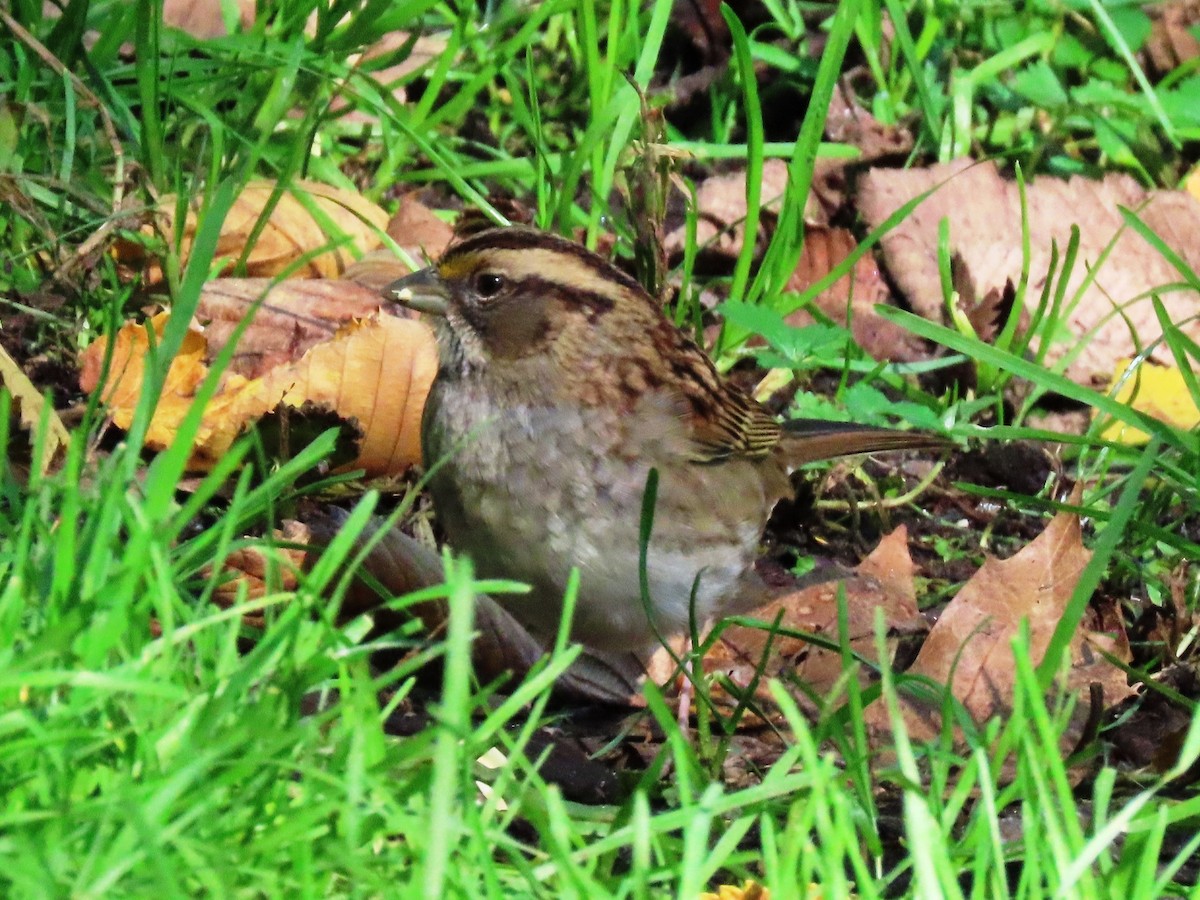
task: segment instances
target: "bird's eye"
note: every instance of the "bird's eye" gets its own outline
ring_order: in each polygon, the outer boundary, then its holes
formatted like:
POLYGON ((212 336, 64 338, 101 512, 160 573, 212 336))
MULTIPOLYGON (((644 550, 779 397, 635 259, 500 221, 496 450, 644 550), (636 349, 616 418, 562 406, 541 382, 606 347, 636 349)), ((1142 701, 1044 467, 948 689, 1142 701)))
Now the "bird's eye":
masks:
POLYGON ((504 277, 494 272, 482 272, 475 277, 474 286, 476 294, 483 299, 493 298, 502 291, 506 283, 504 277))

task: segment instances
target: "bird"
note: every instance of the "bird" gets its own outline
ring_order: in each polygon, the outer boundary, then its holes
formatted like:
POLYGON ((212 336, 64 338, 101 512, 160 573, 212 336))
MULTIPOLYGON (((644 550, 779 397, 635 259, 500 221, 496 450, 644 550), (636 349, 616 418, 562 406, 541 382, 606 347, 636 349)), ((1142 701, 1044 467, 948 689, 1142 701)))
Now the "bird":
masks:
POLYGON ((660 305, 630 274, 571 240, 527 226, 481 230, 452 244, 435 263, 387 286, 385 296, 425 315, 435 330, 439 366, 422 415, 421 448, 436 518, 451 549, 469 557, 480 577, 512 579, 529 585, 530 593, 497 598, 530 633, 548 646, 561 625, 564 593, 574 569, 579 579, 570 638, 595 651, 649 653, 663 640, 764 603, 771 591, 754 569, 761 538, 774 505, 793 493, 789 473, 808 462, 870 452, 944 446, 944 438, 928 434, 806 418, 782 422, 724 377, 697 343, 666 316, 660 305), (643 508, 650 479, 657 485, 647 541, 643 537, 643 508))

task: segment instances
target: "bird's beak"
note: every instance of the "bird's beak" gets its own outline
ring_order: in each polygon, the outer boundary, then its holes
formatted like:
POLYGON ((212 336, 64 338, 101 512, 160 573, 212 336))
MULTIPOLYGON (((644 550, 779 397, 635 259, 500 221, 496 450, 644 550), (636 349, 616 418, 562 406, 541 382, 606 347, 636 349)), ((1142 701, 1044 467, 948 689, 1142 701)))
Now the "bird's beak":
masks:
POLYGON ((449 296, 446 285, 432 266, 420 270, 391 283, 384 291, 385 296, 398 302, 410 309, 437 316, 445 316, 449 305, 449 296))

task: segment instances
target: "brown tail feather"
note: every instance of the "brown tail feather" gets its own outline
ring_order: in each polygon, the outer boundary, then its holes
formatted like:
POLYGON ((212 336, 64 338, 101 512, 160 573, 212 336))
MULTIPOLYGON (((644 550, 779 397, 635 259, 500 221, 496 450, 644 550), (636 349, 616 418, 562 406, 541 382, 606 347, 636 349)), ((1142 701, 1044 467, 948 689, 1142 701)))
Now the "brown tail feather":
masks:
POLYGON ((784 421, 784 433, 779 443, 789 470, 811 462, 864 453, 917 448, 940 449, 950 446, 950 442, 941 437, 920 432, 907 432, 850 423, 803 419, 784 421))

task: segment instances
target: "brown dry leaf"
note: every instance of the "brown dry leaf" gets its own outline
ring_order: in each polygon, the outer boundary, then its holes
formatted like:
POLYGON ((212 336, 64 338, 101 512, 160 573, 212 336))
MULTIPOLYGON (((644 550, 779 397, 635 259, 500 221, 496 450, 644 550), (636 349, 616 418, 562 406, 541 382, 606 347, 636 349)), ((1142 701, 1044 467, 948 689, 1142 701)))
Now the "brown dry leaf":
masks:
POLYGON ((1148 5, 1145 10, 1151 20, 1152 28, 1143 50, 1149 58, 1153 70, 1164 74, 1173 70, 1183 63, 1200 56, 1200 44, 1193 32, 1200 23, 1200 0, 1169 0, 1165 2, 1148 5))
POLYGON ((46 430, 41 459, 37 461, 39 472, 45 474, 64 452, 71 436, 53 407, 47 404, 45 396, 35 387, 23 370, 1 345, 0 348, 0 382, 12 397, 12 412, 19 414, 21 426, 29 433, 31 446, 35 442, 44 416, 46 423, 46 430))
MULTIPOLYGON (((950 252, 960 254, 972 273, 979 296, 1019 281, 1021 266, 1021 221, 1017 185, 1001 177, 994 164, 959 160, 949 164, 914 170, 870 170, 859 183, 859 207, 866 221, 875 228, 905 202, 938 185, 942 185, 882 239, 885 263, 916 312, 941 322, 944 314, 936 251, 940 220, 950 219, 950 252)), ((1200 202, 1181 191, 1144 191, 1128 176, 1113 174, 1098 182, 1078 177, 1065 181, 1046 176, 1035 179, 1027 187, 1032 253, 1031 274, 1025 302, 1036 305, 1047 277, 1052 240, 1062 251, 1067 246, 1071 224, 1079 224, 1081 233, 1080 255, 1068 281, 1067 296, 1072 297, 1123 223, 1118 205, 1138 210, 1141 219, 1194 268, 1200 268, 1200 244, 1192 238, 1200 229, 1200 202)), ((1074 380, 1087 384, 1107 381, 1113 359, 1137 353, 1125 319, 1113 312, 1117 303, 1136 331, 1138 346, 1152 345, 1162 334, 1148 292, 1181 282, 1178 272, 1140 236, 1126 227, 1078 304, 1064 314, 1064 325, 1078 338, 1096 329, 1067 371, 1074 380)), ((1171 317, 1193 339, 1200 338, 1200 292, 1174 288, 1159 294, 1171 317)), ((1046 359, 1051 364, 1077 348, 1074 342, 1053 344, 1046 359)))
MULTIPOLYGON (((434 61, 447 50, 447 42, 444 37, 436 35, 422 35, 417 37, 407 57, 390 66, 370 72, 370 76, 384 89, 390 91, 395 100, 403 105, 407 100, 405 87, 396 83, 434 61)), ((395 52, 409 42, 412 36, 408 31, 394 31, 386 34, 360 54, 352 54, 347 60, 354 68, 361 69, 363 65, 383 55, 395 52)), ((371 124, 378 122, 378 116, 362 108, 358 107, 343 115, 341 120, 346 123, 371 124)), ((337 113, 346 107, 349 102, 342 93, 333 97, 330 106, 331 112, 337 113)))
MULTIPOLYGON (((399 207, 387 226, 387 233, 409 256, 419 266, 441 256, 454 238, 454 229, 411 195, 400 197, 399 207)), ((410 273, 411 269, 388 249, 380 249, 366 254, 346 269, 342 276, 344 280, 351 280, 378 293, 383 291, 390 283, 410 273)))
MULTIPOLYGON (((358 194, 314 182, 296 181, 283 191, 248 256, 245 274, 258 277, 276 276, 289 269, 292 277, 336 278, 356 257, 380 244, 377 235, 387 225, 387 215, 380 207, 358 194), (291 269, 303 257, 304 264, 291 269)), ((229 269, 239 258, 278 184, 265 179, 249 183, 237 198, 223 224, 215 255, 226 260, 229 269)), ((146 259, 142 246, 123 240, 116 245, 117 258, 124 266, 135 269, 145 268, 148 284, 159 284, 163 275, 157 263, 146 259)), ((157 204, 156 227, 158 232, 168 236, 175 232, 175 195, 167 195, 157 204)), ((197 227, 197 207, 192 203, 183 227, 182 254, 185 262, 197 227)))
MULTIPOLYGON (((917 609, 913 579, 916 570, 907 549, 907 531, 903 526, 890 533, 847 579, 815 585, 799 591, 785 592, 771 602, 747 614, 771 626, 778 620, 780 628, 809 633, 838 642, 838 595, 844 589, 848 613, 850 647, 865 658, 875 659, 875 611, 882 609, 889 632, 896 635, 921 633, 928 627, 917 609)), ((815 693, 826 696, 843 676, 841 654, 796 637, 770 633, 767 629, 734 625, 726 627, 703 662, 705 674, 724 676, 736 689, 744 689, 758 681, 756 700, 771 705, 766 679, 773 678, 802 682, 815 693)), ((672 671, 668 658, 661 652, 650 662, 650 677, 660 681, 672 671)), ((713 688, 713 698, 719 702, 737 703, 718 682, 713 688)))
MULTIPOLYGON (((1183 431, 1191 430, 1200 424, 1200 412, 1179 369, 1172 366, 1160 366, 1147 363, 1139 365, 1132 375, 1128 374, 1132 359, 1116 360, 1109 391, 1116 389, 1115 400, 1172 425, 1183 431)), ((1130 445, 1142 445, 1148 441, 1149 435, 1144 431, 1114 419, 1101 431, 1100 438, 1130 445)), ((1093 420, 1099 415, 1099 410, 1092 409, 1093 420)))
MULTIPOLYGON (((224 36, 229 33, 224 16, 225 3, 220 0, 163 0, 162 21, 165 26, 179 29, 198 39, 203 40, 224 36)), ((256 0, 235 0, 232 7, 237 10, 239 26, 249 28, 254 24, 257 6, 256 0)))
POLYGON ((834 142, 849 144, 859 149, 861 155, 857 162, 870 162, 885 157, 907 156, 915 145, 914 137, 909 129, 901 125, 887 125, 881 122, 862 105, 852 90, 842 81, 832 95, 825 125, 825 134, 827 139, 834 142))
MULTIPOLYGON (((697 221, 696 240, 698 246, 709 252, 732 258, 739 256, 744 239, 744 220, 748 210, 746 199, 747 171, 741 170, 727 174, 708 178, 696 190, 697 221)), ((779 159, 767 159, 763 165, 761 184, 761 208, 766 211, 778 209, 787 185, 788 177, 787 163, 779 159)), ((664 250, 669 254, 682 253, 686 239, 686 226, 681 226, 667 235, 663 242, 664 250)))
POLYGON ((710 65, 721 62, 728 58, 730 37, 728 27, 721 13, 719 0, 681 0, 673 4, 670 21, 672 26, 688 38, 702 57, 705 64, 710 65))
MULTIPOLYGON (((307 555, 305 550, 280 544, 307 544, 311 537, 310 530, 304 523, 294 520, 285 520, 273 534, 273 543, 243 547, 232 552, 226 557, 221 569, 228 577, 221 581, 213 592, 213 599, 219 606, 227 607, 242 601, 261 598, 274 591, 294 591, 298 585, 297 575, 303 568, 307 555)), ((260 613, 243 616, 245 623, 261 628, 266 622, 260 613)), ((208 578, 212 570, 207 566, 201 576, 208 578)))
MULTIPOLYGON (((379 292, 347 279, 294 279, 276 283, 268 279, 219 278, 208 282, 203 287, 195 319, 204 326, 208 363, 222 349, 254 305, 258 305, 237 346, 229 369, 248 378, 255 378, 282 364, 294 361, 319 342, 327 340, 342 326, 356 319, 365 318, 389 306, 379 292)), ((408 272, 394 255, 387 255, 403 273, 408 272)))
MULTIPOLYGON (((821 311, 840 324, 849 326, 856 342, 874 359, 896 362, 910 362, 928 357, 924 343, 910 332, 878 315, 874 304, 890 304, 891 296, 873 256, 866 254, 858 260, 851 272, 818 294, 814 299, 821 311)), ((796 268, 785 289, 799 294, 826 276, 847 258, 857 245, 854 235, 847 229, 816 225, 806 227, 803 251, 796 268)), ((803 309, 787 317, 788 324, 799 327, 814 323, 812 315, 803 309)))
POLYGON ((454 237, 454 228, 409 193, 400 197, 396 212, 389 221, 386 230, 389 236, 419 262, 440 257, 454 237))
MULTIPOLYGON (((240 432, 281 403, 296 409, 313 403, 357 422, 363 434, 358 457, 348 468, 363 468, 371 475, 398 474, 420 460, 419 429, 421 411, 436 369, 437 357, 431 331, 419 321, 378 314, 346 325, 326 341, 315 344, 297 360, 274 368, 251 380, 229 371, 203 413, 190 464, 193 470, 205 471, 226 452, 240 432)), ((209 371, 205 359, 209 349, 203 333, 190 329, 180 353, 172 363, 162 395, 153 416, 146 442, 151 449, 163 449, 174 442, 179 425, 194 401, 196 389, 209 371)), ((117 333, 111 373, 102 394, 117 425, 128 428, 140 394, 149 343, 147 325, 127 324, 117 333)), ((98 387, 107 339, 99 339, 84 351, 81 362, 81 387, 90 391, 98 387)), ((164 313, 152 320, 151 325, 159 336, 170 314, 164 313)))
MULTIPOLYGON (((1073 514, 1060 512, 1034 541, 1008 560, 989 559, 953 599, 934 626, 909 672, 947 686, 977 723, 1010 713, 1014 689, 1015 669, 1011 646, 1024 620, 1028 622, 1030 656, 1035 665, 1039 664, 1091 554, 1082 544, 1079 518, 1073 514)), ((1083 628, 1071 642, 1071 667, 1066 683, 1067 690, 1080 690, 1092 684, 1100 684, 1106 708, 1132 694, 1123 671, 1100 657, 1100 649, 1128 662, 1130 655, 1118 618, 1105 623, 1116 635, 1083 628)), ((905 696, 901 698, 906 726, 917 740, 932 740, 940 731, 940 711, 905 696)), ((890 735, 890 724, 883 704, 874 704, 867 710, 868 723, 876 735, 890 735)), ((1081 707, 1077 712, 1083 716, 1089 711, 1081 707)))

